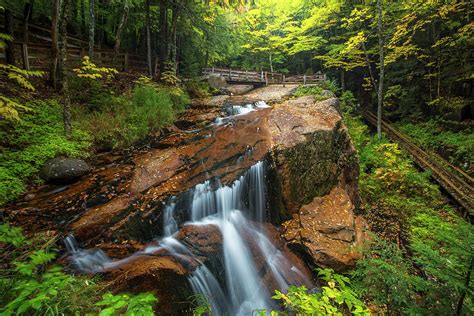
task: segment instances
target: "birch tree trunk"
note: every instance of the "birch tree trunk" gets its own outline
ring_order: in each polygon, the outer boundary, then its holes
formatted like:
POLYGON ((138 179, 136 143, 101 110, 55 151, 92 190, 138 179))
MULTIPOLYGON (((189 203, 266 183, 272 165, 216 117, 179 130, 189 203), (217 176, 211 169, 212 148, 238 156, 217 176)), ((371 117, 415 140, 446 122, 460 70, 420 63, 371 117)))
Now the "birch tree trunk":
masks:
POLYGON ((89 56, 92 60, 94 53, 94 48, 95 28, 95 1, 93 0, 89 0, 89 46, 89 56))
POLYGON ((175 75, 177 72, 177 25, 179 13, 179 9, 176 3, 174 4, 173 5, 172 17, 171 26, 171 40, 170 44, 169 57, 173 65, 173 70, 175 75))
POLYGON ((383 104, 383 95, 384 73, 384 47, 383 24, 383 13, 382 0, 377 0, 378 20, 378 27, 379 49, 379 61, 380 73, 379 77, 378 94, 377 119, 377 131, 378 139, 380 140, 382 136, 381 131, 382 110, 383 104))
POLYGON ((63 95, 63 112, 64 130, 66 137, 70 138, 72 133, 71 110, 71 105, 69 93, 67 70, 67 23, 69 16, 69 0, 62 0, 62 13, 59 24, 60 48, 60 61, 61 91, 63 95))
POLYGON ((52 56, 51 60, 50 75, 50 83, 52 87, 56 90, 58 89, 58 80, 57 80, 59 56, 58 35, 58 22, 60 11, 60 0, 53 0, 52 3, 51 27, 51 56, 52 56))
POLYGON ((160 6, 160 37, 159 50, 160 78, 165 69, 165 64, 168 59, 168 43, 169 45, 168 36, 167 13, 167 0, 160 0, 159 4, 160 6))

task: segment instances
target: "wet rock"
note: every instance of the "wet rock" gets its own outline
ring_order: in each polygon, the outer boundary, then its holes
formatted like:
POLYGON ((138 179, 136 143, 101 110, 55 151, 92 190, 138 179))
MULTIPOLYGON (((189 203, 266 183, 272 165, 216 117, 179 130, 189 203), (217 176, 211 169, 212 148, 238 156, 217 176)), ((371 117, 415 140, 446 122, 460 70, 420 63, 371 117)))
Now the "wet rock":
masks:
POLYGON ((189 248, 191 252, 200 257, 204 257, 209 258, 217 255, 222 252, 222 236, 219 230, 216 226, 212 225, 199 225, 187 224, 189 225, 184 225, 182 229, 178 232, 175 238, 179 240, 189 248))
POLYGON ((290 247, 295 250, 304 254, 304 257, 310 258, 312 264, 316 266, 329 267, 339 271, 346 270, 354 265, 356 260, 360 257, 360 252, 365 236, 364 230, 365 224, 361 219, 354 215, 354 207, 348 194, 341 186, 335 186, 330 193, 322 197, 316 197, 309 204, 302 206, 298 213, 294 214, 292 219, 283 223, 284 231, 284 237, 288 242, 290 247))
POLYGON ((250 85, 229 85, 227 88, 228 91, 233 95, 242 95, 247 93, 253 90, 254 86, 250 85))
POLYGON ((84 160, 71 158, 53 158, 45 162, 40 171, 40 177, 44 180, 51 183, 69 183, 74 181, 88 173, 90 171, 90 167, 88 165, 84 160))
POLYGON ((314 197, 323 196, 328 193, 337 183, 342 182, 355 193, 350 195, 353 203, 357 204, 357 190, 349 187, 357 186, 357 164, 356 153, 338 110, 338 100, 334 98, 324 101, 318 102, 312 97, 302 97, 275 106, 269 117, 269 128, 272 135, 272 148, 271 153, 272 169, 267 182, 278 189, 279 193, 274 191, 271 197, 271 209, 279 210, 274 217, 278 219, 288 218, 299 210, 302 205, 310 203, 314 197), (356 168, 352 173, 346 170, 356 168))
POLYGON ((160 299, 156 310, 160 315, 181 315, 183 310, 189 307, 189 298, 193 293, 187 280, 189 273, 188 269, 171 257, 166 256, 138 255, 130 258, 128 262, 120 267, 108 273, 107 279, 111 281, 109 288, 115 293, 126 292, 138 293, 145 292, 153 292, 160 299))

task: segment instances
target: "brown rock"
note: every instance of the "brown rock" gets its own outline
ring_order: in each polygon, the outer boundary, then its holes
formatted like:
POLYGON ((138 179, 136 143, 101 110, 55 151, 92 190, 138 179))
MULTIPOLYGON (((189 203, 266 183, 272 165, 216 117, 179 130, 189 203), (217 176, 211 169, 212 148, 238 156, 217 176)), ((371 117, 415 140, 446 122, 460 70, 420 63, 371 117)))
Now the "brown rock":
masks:
POLYGON ((311 257, 314 265, 333 268, 338 271, 345 270, 351 267, 355 264, 355 260, 360 257, 360 249, 363 245, 364 237, 364 223, 361 218, 356 217, 353 212, 354 207, 347 192, 341 187, 337 186, 331 190, 329 194, 322 197, 315 197, 311 203, 303 206, 298 213, 293 215, 293 218, 283 224, 285 228, 284 236, 291 247, 305 253, 306 257, 311 257))
POLYGON ((192 295, 192 291, 187 281, 187 277, 190 271, 171 257, 161 256, 139 255, 130 258, 128 262, 120 267, 108 273, 107 278, 112 281, 109 287, 114 292, 130 292, 134 293, 147 292, 153 292, 159 299, 159 304, 157 310, 161 315, 180 314, 183 309, 189 308, 188 298, 192 295))

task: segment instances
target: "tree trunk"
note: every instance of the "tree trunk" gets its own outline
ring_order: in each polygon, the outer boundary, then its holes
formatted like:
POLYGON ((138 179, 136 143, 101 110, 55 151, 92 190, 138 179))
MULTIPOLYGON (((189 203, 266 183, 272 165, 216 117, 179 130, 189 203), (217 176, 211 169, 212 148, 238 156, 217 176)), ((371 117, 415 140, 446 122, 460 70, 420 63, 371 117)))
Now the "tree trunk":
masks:
POLYGON ((179 13, 179 9, 176 3, 174 3, 173 6, 172 14, 171 29, 171 40, 169 53, 170 59, 173 65, 173 70, 175 75, 177 72, 177 25, 179 13))
POLYGON ((159 48, 160 76, 164 72, 166 63, 168 59, 167 52, 168 54, 168 45, 169 43, 168 38, 167 15, 167 0, 160 0, 159 4, 160 6, 160 44, 159 48))
POLYGON ((58 35, 58 20, 60 12, 60 0, 53 0, 52 3, 51 27, 51 54, 50 79, 50 83, 52 87, 56 90, 58 87, 57 83, 58 61, 59 56, 58 35))
POLYGON ((380 140, 382 136, 381 129, 382 112, 383 100, 383 95, 384 73, 384 47, 383 24, 383 15, 382 0, 377 0, 378 18, 378 27, 379 49, 379 56, 380 70, 378 91, 378 95, 377 118, 377 131, 378 139, 380 140))
POLYGON ((151 40, 150 23, 150 4, 151 0, 146 0, 146 34, 147 52, 147 56, 148 72, 150 77, 154 76, 153 75, 152 56, 151 40))
POLYGON ((93 58, 94 50, 95 27, 95 1, 93 0, 89 0, 89 50, 89 56, 91 59, 93 58))
POLYGON ((272 54, 270 50, 269 55, 269 61, 270 71, 271 73, 275 72, 273 70, 273 67, 272 54))
POLYGON ((61 86, 61 90, 63 97, 63 109, 64 131, 67 138, 71 137, 72 130, 71 113, 71 105, 70 101, 68 81, 67 70, 67 23, 69 16, 69 0, 62 0, 62 13, 59 24, 60 48, 60 68, 61 86))
POLYGON ((29 2, 31 3, 25 3, 24 9, 23 26, 23 41, 24 43, 28 43, 29 39, 29 22, 31 18, 34 1, 29 2))
POLYGON ((365 44, 363 41, 362 46, 364 53, 366 65, 368 69, 370 78, 371 84, 375 92, 377 93, 377 91, 375 79, 372 69, 372 68, 368 54, 365 44))
MULTIPOLYGON (((13 37, 14 33, 14 29, 12 12, 8 9, 5 9, 4 15, 5 21, 5 33, 13 37)), ((7 65, 8 64, 15 65, 15 61, 14 46, 13 41, 7 41, 6 43, 5 56, 7 65)))
POLYGON ((124 0, 124 6, 122 15, 116 32, 115 38, 114 53, 115 51, 114 57, 115 55, 116 57, 119 52, 121 41, 121 35, 124 27, 127 21, 129 11, 129 7, 128 0, 124 0))
POLYGON ((341 89, 343 93, 346 89, 345 82, 345 71, 343 67, 341 70, 341 89))
POLYGON ((86 18, 85 5, 85 1, 83 0, 80 1, 80 5, 81 23, 81 36, 84 35, 84 37, 87 33, 86 26, 86 18))

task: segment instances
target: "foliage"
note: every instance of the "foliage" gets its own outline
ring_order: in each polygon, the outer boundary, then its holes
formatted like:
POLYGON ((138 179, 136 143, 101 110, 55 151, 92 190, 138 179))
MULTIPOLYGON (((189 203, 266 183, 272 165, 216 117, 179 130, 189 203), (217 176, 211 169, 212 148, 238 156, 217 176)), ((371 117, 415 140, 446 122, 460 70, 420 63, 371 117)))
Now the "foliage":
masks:
POLYGON ((408 157, 397 146, 383 139, 380 141, 368 135, 366 126, 357 119, 346 114, 344 118, 358 151, 360 162, 360 177, 359 188, 362 202, 361 207, 372 231, 378 235, 372 238, 371 248, 365 253, 365 258, 358 262, 356 270, 352 273, 354 289, 375 305, 381 313, 410 314, 429 314, 444 315, 455 314, 462 297, 462 312, 468 313, 473 309, 472 290, 467 279, 472 268, 472 246, 474 237, 472 226, 453 213, 449 206, 445 205, 437 187, 430 182, 428 173, 421 173, 416 170, 408 157))
POLYGON ((37 101, 26 103, 31 110, 25 115, 21 121, 11 122, 0 126, 1 151, 0 160, 0 205, 11 201, 24 192, 28 180, 35 175, 46 160, 59 156, 84 157, 91 143, 89 134, 79 127, 75 127, 72 137, 68 140, 64 135, 62 121, 62 106, 52 99, 47 101, 37 101))
POLYGON ((276 290, 273 299, 281 300, 284 306, 291 311, 296 312, 297 315, 342 315, 348 312, 353 315, 370 315, 369 311, 363 302, 359 299, 357 295, 350 287, 350 281, 347 277, 337 274, 331 269, 318 269, 318 276, 325 282, 321 288, 321 292, 315 293, 308 293, 304 286, 298 287, 292 286, 288 289, 288 293, 286 294, 276 290))
MULTIPOLYGON (((0 86, 2 90, 6 89, 9 95, 0 95, 0 119, 13 120, 19 120, 19 111, 29 111, 28 107, 24 105, 21 101, 10 95, 21 94, 16 88, 18 87, 24 90, 34 91, 35 89, 29 80, 32 77, 39 77, 43 75, 43 72, 37 71, 25 70, 10 64, 0 64, 0 77, 1 81, 0 86)), ((4 46, 4 41, 6 40, 10 41, 13 39, 6 34, 0 33, 0 47, 4 46)))
POLYGON ((357 112, 358 108, 357 100, 355 98, 352 92, 348 90, 346 90, 341 94, 340 98, 339 98, 342 110, 345 113, 354 115, 357 112))
POLYGON ((114 295, 110 293, 103 294, 102 300, 94 304, 102 308, 98 316, 108 316, 120 314, 120 315, 133 316, 141 316, 154 315, 153 306, 158 300, 153 294, 149 293, 143 293, 133 296, 126 294, 122 294, 114 295))
POLYGON ((82 67, 73 69, 77 76, 81 78, 91 79, 89 80, 105 79, 109 80, 113 78, 118 72, 116 69, 112 68, 103 67, 99 67, 91 61, 89 56, 84 56, 82 62, 82 67))
POLYGON ((212 93, 211 94, 211 89, 212 89, 208 83, 199 81, 197 80, 189 80, 184 83, 185 89, 191 98, 204 98, 209 97, 212 93))
POLYGON ((300 85, 294 93, 294 96, 300 97, 301 96, 306 96, 311 95, 315 97, 317 101, 323 101, 328 99, 334 96, 334 93, 338 90, 334 87, 335 83, 329 81, 325 81, 318 85, 300 85))
POLYGON ((431 119, 427 121, 419 121, 415 123, 404 121, 397 123, 397 127, 403 132, 411 136, 414 142, 418 143, 421 147, 438 152, 442 156, 443 156, 459 166, 463 166, 466 162, 473 167, 474 163, 474 135, 471 128, 459 130, 449 130, 449 126, 454 126, 451 122, 440 119, 431 119))
POLYGON ((153 305, 157 300, 151 293, 143 293, 133 296, 125 294, 113 295, 107 292, 103 295, 102 300, 98 301, 100 292, 98 285, 91 279, 84 277, 77 277, 65 274, 59 266, 51 266, 51 262, 56 256, 53 246, 54 236, 46 234, 37 235, 32 239, 26 239, 19 229, 4 223, 0 225, 0 240, 5 251, 2 255, 2 259, 9 259, 4 261, 0 275, 0 314, 5 315, 60 315, 77 314, 84 315, 92 313, 102 315, 115 315, 119 313, 126 315, 153 315, 153 305))
POLYGON ((364 297, 368 299, 376 305, 386 310, 383 312, 396 311, 405 314, 416 309, 416 295, 422 288, 425 282, 421 277, 417 276, 411 262, 405 258, 406 254, 395 244, 378 238, 373 236, 374 239, 364 255, 364 259, 358 261, 356 269, 351 273, 354 289, 364 297))
POLYGON ((99 148, 107 150, 109 149, 129 146, 136 142, 144 139, 151 133, 167 126, 173 123, 177 113, 182 112, 189 101, 187 96, 180 88, 174 87, 159 87, 146 78, 141 78, 133 90, 131 99, 124 96, 110 96, 108 101, 101 106, 108 104, 106 108, 102 111, 85 114, 80 115, 78 119, 83 127, 94 137, 94 142, 99 148))
POLYGON ((176 75, 173 63, 169 62, 166 62, 165 65, 163 73, 161 75, 161 82, 166 85, 171 86, 175 86, 179 84, 180 83, 180 79, 176 75))
POLYGON ((197 294, 191 297, 191 301, 193 306, 193 316, 211 315, 212 313, 212 307, 207 297, 203 294, 197 294))

